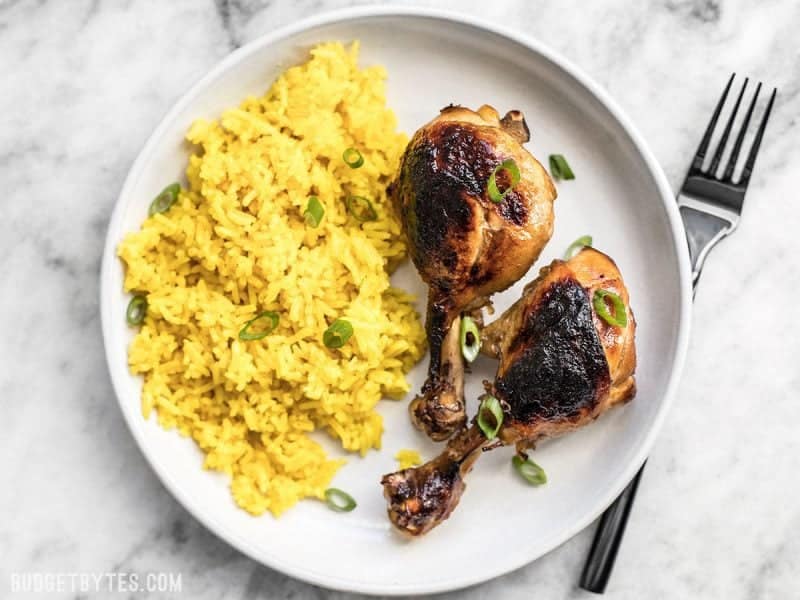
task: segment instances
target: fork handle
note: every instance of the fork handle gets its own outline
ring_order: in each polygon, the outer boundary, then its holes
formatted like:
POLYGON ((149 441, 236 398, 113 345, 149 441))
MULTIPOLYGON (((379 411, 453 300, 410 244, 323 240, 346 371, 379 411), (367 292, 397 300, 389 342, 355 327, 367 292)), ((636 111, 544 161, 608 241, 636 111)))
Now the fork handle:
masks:
POLYGON ((735 226, 735 221, 730 219, 693 208, 686 203, 685 199, 679 196, 679 210, 685 229, 689 252, 692 272, 693 296, 696 291, 696 287, 706 258, 709 252, 717 243, 731 232, 735 226))
POLYGON ((616 556, 625 531, 626 525, 646 462, 645 462, 623 491, 612 504, 603 514, 597 528, 592 544, 580 581, 580 587, 588 591, 600 594, 604 593, 614 565, 616 556))

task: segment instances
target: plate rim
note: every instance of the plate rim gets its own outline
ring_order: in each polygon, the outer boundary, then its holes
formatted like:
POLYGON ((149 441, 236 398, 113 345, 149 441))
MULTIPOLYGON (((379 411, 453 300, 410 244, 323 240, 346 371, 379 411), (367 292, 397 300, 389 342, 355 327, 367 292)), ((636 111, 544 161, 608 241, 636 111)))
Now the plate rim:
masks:
POLYGON ((687 355, 691 322, 691 281, 689 257, 682 224, 672 190, 660 165, 638 130, 616 102, 605 90, 571 61, 533 37, 500 25, 488 24, 475 17, 452 10, 414 6, 359 6, 324 11, 317 15, 299 20, 266 33, 230 53, 199 79, 171 106, 143 145, 131 167, 116 199, 107 230, 100 273, 100 308, 104 353, 115 396, 127 426, 146 461, 169 492, 195 519, 221 539, 258 563, 303 581, 341 591, 394 596, 452 591, 485 582, 518 569, 549 553, 592 523, 621 492, 646 460, 675 396, 687 355), (116 364, 112 341, 111 306, 111 274, 117 264, 115 232, 120 229, 124 211, 123 200, 139 178, 147 157, 153 150, 174 118, 213 80, 247 57, 277 42, 315 27, 364 18, 393 16, 438 20, 475 28, 507 39, 546 59, 579 84, 610 113, 627 135, 656 184, 668 221, 678 262, 680 299, 678 331, 673 364, 661 402, 651 426, 634 457, 606 494, 596 504, 596 508, 564 530, 563 534, 550 541, 545 550, 507 563, 489 572, 463 573, 458 577, 411 585, 376 585, 324 574, 293 563, 285 563, 275 556, 265 557, 246 539, 230 531, 211 514, 202 510, 202 504, 182 489, 159 462, 145 450, 144 431, 134 419, 142 416, 136 411, 129 411, 122 405, 122 370, 128 378, 127 362, 116 364))

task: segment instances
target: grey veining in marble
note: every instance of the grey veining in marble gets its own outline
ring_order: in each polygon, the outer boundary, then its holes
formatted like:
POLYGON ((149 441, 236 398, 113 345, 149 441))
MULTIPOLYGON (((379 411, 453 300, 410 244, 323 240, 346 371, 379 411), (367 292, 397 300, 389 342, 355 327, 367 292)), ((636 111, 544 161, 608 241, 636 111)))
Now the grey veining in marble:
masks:
MULTIPOLYGON (((3 424, 0 447, 0 598, 8 597, 11 571, 173 571, 183 573, 184 596, 199 600, 227 598, 348 598, 290 579, 249 560, 206 531, 164 490, 139 453, 116 405, 104 362, 98 314, 98 269, 107 221, 127 170, 154 125, 186 88, 229 52, 265 32, 319 11, 352 4, 342 0, 92 1, 0 0, 0 402, 3 424)), ((678 185, 727 73, 736 69, 778 86, 780 93, 738 232, 709 258, 697 298, 692 341, 680 393, 653 451, 608 594, 608 598, 766 600, 800 597, 800 322, 796 311, 800 274, 800 203, 798 198, 800 87, 800 4, 792 0, 503 1, 451 0, 435 4, 508 24, 544 41, 577 63, 611 92, 644 134, 674 187, 678 185)), ((575 586, 592 534, 590 528, 535 563, 502 578, 448 597, 454 598, 591 598, 575 586)))

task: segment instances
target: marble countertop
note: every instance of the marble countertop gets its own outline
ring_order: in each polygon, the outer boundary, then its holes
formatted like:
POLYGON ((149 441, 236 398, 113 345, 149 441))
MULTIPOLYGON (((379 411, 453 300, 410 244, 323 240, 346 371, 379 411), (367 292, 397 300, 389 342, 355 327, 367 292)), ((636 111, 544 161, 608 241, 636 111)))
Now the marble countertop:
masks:
MULTIPOLYGON (((122 419, 105 366, 98 311, 98 271, 107 222, 127 170, 155 124, 187 87, 236 47, 272 29, 321 11, 354 3, 341 0, 98 1, 0 0, 0 190, 0 316, 0 395, 4 425, 0 443, 0 598, 10 597, 9 580, 14 572, 172 571, 182 573, 183 595, 194 599, 249 598, 349 598, 289 578, 251 561, 205 530, 168 493, 144 461, 122 419)), ((457 0, 424 3, 465 11, 536 36, 574 61, 612 93, 643 133, 674 187, 678 186, 724 80, 733 69, 780 88, 739 231, 709 258, 695 303, 693 336, 679 395, 653 450, 607 596, 611 598, 673 598, 778 599, 800 597, 800 438, 797 415, 800 404, 800 322, 794 319, 800 272, 800 205, 796 198, 800 103, 800 4, 791 0, 752 1, 706 0, 499 1, 457 0)), ((576 584, 594 530, 590 527, 545 557, 510 575, 450 596, 454 598, 592 598, 576 584)), ((42 597, 79 598, 66 591, 42 597)))

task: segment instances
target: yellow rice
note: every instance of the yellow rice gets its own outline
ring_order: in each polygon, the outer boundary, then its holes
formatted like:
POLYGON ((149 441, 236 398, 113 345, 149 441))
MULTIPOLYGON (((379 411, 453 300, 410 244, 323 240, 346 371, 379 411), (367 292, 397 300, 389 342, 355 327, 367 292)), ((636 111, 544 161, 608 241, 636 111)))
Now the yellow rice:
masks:
POLYGON ((390 209, 385 191, 407 140, 397 130, 395 115, 385 106, 385 71, 381 66, 357 67, 358 46, 327 43, 313 48, 308 62, 283 72, 263 98, 250 97, 214 121, 199 119, 186 135, 193 148, 186 173, 189 184, 169 211, 150 217, 121 243, 117 252, 126 265, 125 289, 147 294, 148 315, 129 349, 130 370, 143 376, 142 413, 147 419, 155 409, 160 425, 192 437, 205 454, 204 467, 228 473, 234 501, 253 514, 279 514, 306 496, 320 498, 343 461, 330 458, 308 434, 319 429, 339 441, 345 450, 362 454, 381 445, 382 418, 374 409, 382 396, 400 398, 410 389, 404 376, 424 352, 424 333, 410 296, 390 285, 389 274, 407 254, 397 219, 390 209), (237 334, 258 312, 277 311, 281 317, 276 331, 259 341, 241 341, 237 334), (322 342, 323 331, 337 318, 349 319, 356 333, 340 351, 326 348, 322 342), (351 193, 371 199, 379 219, 361 224, 348 214, 344 198, 351 193), (318 196, 326 211, 319 228, 305 225, 303 213, 310 195, 318 196), (351 170, 341 157, 347 147, 357 148, 365 158, 363 167, 351 170))
POLYGON ((395 458, 397 461, 399 470, 403 470, 415 466, 421 465, 422 463, 421 455, 418 451, 410 449, 401 449, 395 454, 395 458))

